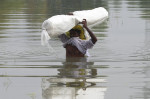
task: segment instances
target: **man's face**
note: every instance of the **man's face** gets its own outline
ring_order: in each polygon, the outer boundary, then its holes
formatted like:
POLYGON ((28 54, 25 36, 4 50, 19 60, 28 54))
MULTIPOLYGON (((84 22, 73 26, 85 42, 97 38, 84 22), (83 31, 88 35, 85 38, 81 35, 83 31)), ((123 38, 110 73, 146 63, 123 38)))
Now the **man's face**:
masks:
POLYGON ((73 37, 79 37, 79 33, 78 33, 75 31, 70 31, 70 35, 71 39, 73 37))

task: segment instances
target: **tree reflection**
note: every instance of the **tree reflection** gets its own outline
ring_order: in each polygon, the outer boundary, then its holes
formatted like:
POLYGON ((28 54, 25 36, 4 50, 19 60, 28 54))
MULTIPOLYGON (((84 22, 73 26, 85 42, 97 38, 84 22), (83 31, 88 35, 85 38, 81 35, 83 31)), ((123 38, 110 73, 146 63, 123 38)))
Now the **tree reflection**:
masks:
MULTIPOLYGON (((3 23, 8 23, 9 20, 5 20, 8 19, 14 19, 14 17, 25 23, 34 24, 34 27, 33 25, 28 25, 28 28, 31 29, 40 28, 43 21, 52 16, 62 14, 66 14, 69 12, 81 10, 87 10, 102 6, 108 10, 108 5, 107 1, 99 0, 43 0, 45 1, 41 0, 1 0, 0 3, 1 10, 0 11, 0 22, 3 23), (14 14, 15 16, 14 16, 10 14, 14 14), (35 27, 36 24, 37 27, 35 27)), ((106 26, 102 27, 104 31, 107 28, 105 23, 105 25, 106 26)), ((11 25, 14 23, 15 23, 14 21, 11 25)))
POLYGON ((150 20, 150 1, 146 0, 138 0, 140 1, 139 4, 139 5, 141 9, 142 15, 141 16, 143 19, 150 20))
POLYGON ((141 0, 131 1, 127 0, 128 2, 127 3, 130 7, 128 8, 130 8, 141 11, 140 17, 146 20, 150 20, 150 1, 146 0, 141 0))
POLYGON ((0 3, 0 23, 4 23, 9 21, 5 19, 9 19, 10 18, 9 14, 15 14, 21 11, 23 9, 20 9, 24 6, 22 1, 20 0, 1 0, 0 3))

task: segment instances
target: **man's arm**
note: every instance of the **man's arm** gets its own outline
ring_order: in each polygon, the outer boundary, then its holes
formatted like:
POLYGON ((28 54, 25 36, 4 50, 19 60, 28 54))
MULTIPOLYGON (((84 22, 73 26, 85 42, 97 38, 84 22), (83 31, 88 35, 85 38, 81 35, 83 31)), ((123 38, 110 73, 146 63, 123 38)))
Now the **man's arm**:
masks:
POLYGON ((90 36, 93 43, 94 45, 97 41, 97 38, 96 37, 91 30, 87 27, 87 23, 86 19, 83 19, 82 23, 84 28, 87 30, 90 36))

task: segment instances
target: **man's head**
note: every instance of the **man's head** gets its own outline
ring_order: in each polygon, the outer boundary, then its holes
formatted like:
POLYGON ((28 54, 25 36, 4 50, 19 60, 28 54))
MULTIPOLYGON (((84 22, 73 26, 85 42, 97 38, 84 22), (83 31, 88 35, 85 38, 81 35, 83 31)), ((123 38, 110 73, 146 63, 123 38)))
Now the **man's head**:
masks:
POLYGON ((81 31, 77 29, 72 29, 68 32, 70 32, 70 37, 79 37, 81 32, 81 31))

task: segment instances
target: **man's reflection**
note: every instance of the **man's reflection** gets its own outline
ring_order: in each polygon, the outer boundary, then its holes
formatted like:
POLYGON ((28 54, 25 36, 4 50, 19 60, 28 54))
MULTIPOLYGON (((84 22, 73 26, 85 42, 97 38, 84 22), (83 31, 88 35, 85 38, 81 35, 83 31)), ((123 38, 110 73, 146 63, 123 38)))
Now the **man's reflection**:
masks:
POLYGON ((83 57, 85 58, 68 58, 67 57, 66 62, 63 63, 63 67, 62 69, 58 69, 59 73, 58 75, 63 78, 63 77, 70 78, 70 77, 73 78, 84 78, 89 76, 90 77, 94 77, 98 74, 97 73, 96 69, 92 68, 93 62, 87 62, 87 58, 83 57))
POLYGON ((101 87, 96 85, 98 83, 104 81, 100 78, 97 78, 97 69, 92 67, 95 64, 92 62, 88 62, 86 57, 81 57, 83 58, 67 58, 65 63, 64 61, 63 63, 63 67, 59 69, 58 70, 59 74, 58 72, 57 78, 51 78, 43 79, 42 85, 45 86, 42 88, 43 94, 42 92, 43 99, 92 99, 90 98, 97 99, 104 99, 104 92, 106 89, 105 87, 101 87))

